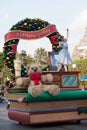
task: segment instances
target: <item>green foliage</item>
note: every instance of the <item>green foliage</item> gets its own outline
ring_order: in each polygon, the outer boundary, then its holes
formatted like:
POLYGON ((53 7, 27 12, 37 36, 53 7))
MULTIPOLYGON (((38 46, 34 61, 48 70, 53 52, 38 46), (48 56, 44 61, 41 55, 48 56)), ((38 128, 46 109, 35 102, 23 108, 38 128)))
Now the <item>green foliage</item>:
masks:
POLYGON ((2 69, 2 71, 4 74, 3 82, 6 83, 7 79, 7 77, 10 79, 12 79, 14 76, 9 68, 5 65, 4 65, 2 69))
POLYGON ((27 62, 27 64, 30 64, 34 63, 34 58, 30 55, 29 54, 26 58, 27 62))
POLYGON ((3 54, 4 53, 0 52, 0 71, 2 70, 4 63, 3 58, 3 54))
POLYGON ((46 52, 44 48, 39 48, 35 51, 34 58, 35 63, 38 63, 42 65, 48 64, 48 57, 47 50, 46 52))
POLYGON ((26 51, 22 50, 20 54, 19 54, 21 62, 22 60, 23 65, 34 63, 34 59, 33 58, 30 54, 28 55, 27 56, 26 51))
POLYGON ((77 59, 79 60, 74 60, 73 63, 77 65, 76 69, 82 72, 80 72, 80 77, 86 75, 87 75, 87 59, 77 59))

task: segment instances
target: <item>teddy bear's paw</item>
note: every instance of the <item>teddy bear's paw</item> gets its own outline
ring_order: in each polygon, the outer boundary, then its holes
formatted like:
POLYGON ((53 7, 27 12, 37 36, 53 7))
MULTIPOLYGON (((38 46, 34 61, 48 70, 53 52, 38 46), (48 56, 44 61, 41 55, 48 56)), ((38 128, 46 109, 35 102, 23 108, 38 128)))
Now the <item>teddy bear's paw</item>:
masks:
POLYGON ((51 74, 47 74, 46 77, 47 82, 51 83, 53 80, 53 75, 51 74))
POLYGON ((41 80, 43 83, 46 82, 46 76, 45 75, 41 75, 41 80))
POLYGON ((27 88, 29 84, 29 78, 25 77, 20 77, 16 79, 16 86, 23 87, 23 88, 27 88))
POLYGON ((59 94, 60 90, 59 86, 57 85, 51 85, 50 89, 49 90, 49 94, 51 94, 53 96, 57 96, 59 94))
POLYGON ((16 79, 16 86, 22 86, 23 82, 22 78, 20 77, 16 79))
POLYGON ((28 92, 32 94, 31 95, 34 97, 37 97, 41 95, 42 91, 40 86, 32 86, 31 88, 31 85, 28 89, 28 92))

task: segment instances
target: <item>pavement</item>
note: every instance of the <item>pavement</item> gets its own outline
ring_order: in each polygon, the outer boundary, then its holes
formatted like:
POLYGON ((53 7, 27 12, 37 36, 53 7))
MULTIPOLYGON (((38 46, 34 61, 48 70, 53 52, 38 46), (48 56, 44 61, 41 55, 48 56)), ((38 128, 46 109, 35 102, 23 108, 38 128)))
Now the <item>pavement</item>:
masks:
POLYGON ((80 123, 74 122, 60 123, 54 123, 48 124, 38 125, 40 124, 36 125, 30 125, 32 126, 27 125, 23 125, 18 123, 18 122, 10 120, 8 117, 8 110, 6 109, 7 105, 7 103, 0 103, 0 130, 87 130, 87 120, 81 121, 80 123))

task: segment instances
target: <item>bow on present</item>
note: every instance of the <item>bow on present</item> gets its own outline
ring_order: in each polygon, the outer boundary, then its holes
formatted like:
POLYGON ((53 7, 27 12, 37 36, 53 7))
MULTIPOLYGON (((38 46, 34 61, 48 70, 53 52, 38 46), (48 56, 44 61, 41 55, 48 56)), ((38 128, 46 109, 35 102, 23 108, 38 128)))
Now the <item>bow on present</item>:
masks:
POLYGON ((34 74, 36 73, 31 73, 30 75, 30 79, 34 81, 34 85, 39 85, 39 81, 41 80, 41 73, 38 73, 34 74))

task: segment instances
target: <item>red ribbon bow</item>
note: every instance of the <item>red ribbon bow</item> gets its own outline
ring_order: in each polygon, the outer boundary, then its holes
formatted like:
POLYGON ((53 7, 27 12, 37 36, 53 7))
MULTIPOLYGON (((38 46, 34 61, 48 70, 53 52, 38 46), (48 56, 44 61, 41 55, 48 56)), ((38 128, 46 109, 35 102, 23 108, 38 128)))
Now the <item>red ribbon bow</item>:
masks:
POLYGON ((39 85, 39 82, 41 78, 41 73, 35 73, 37 74, 31 73, 30 75, 30 79, 34 81, 34 85, 39 85))

